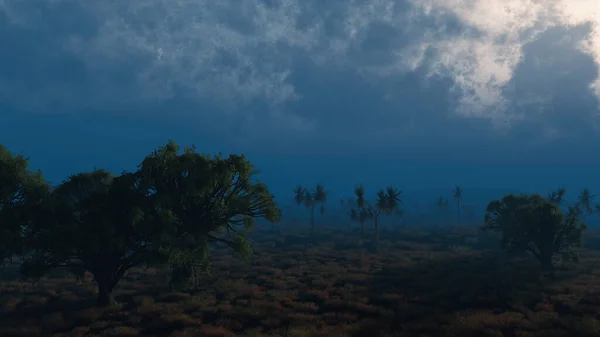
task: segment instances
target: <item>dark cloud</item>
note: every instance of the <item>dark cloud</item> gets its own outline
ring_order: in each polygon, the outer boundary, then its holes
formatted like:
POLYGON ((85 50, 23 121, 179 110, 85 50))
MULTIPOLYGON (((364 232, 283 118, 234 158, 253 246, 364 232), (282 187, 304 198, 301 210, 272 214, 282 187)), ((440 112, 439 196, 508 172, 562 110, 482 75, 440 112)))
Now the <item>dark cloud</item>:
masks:
POLYGON ((71 1, 67 0, 27 1, 6 0, 0 7, 0 95, 5 107, 2 113, 71 114, 86 118, 93 115, 125 116, 182 123, 193 130, 248 147, 260 146, 277 153, 292 148, 302 151, 373 152, 385 154, 392 150, 416 157, 435 150, 436 155, 452 157, 458 147, 465 156, 475 152, 490 158, 502 154, 524 159, 532 148, 548 150, 557 144, 591 143, 597 136, 598 98, 589 86, 598 79, 599 46, 593 44, 599 22, 569 9, 564 1, 549 1, 547 5, 514 8, 512 12, 495 12, 483 1, 408 0, 314 1, 281 0, 223 1, 71 1), (587 41, 591 47, 585 52, 580 46, 587 41))

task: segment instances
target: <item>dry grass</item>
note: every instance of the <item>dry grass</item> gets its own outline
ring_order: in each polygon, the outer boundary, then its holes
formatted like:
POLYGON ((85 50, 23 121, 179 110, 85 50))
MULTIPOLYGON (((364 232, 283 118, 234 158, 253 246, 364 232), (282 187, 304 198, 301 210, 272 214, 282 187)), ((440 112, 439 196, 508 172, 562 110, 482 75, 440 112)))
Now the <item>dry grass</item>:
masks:
POLYGON ((336 233, 323 229, 318 242, 309 242, 297 232, 278 236, 268 233, 256 234, 254 261, 246 264, 234 258, 225 250, 216 250, 211 275, 205 278, 200 290, 169 293, 165 284, 165 271, 154 268, 141 268, 130 271, 118 286, 116 298, 120 305, 105 309, 94 308, 94 288, 89 277, 82 283, 60 273, 46 277, 34 284, 14 281, 11 269, 2 271, 6 280, 0 283, 0 307, 4 315, 0 316, 0 336, 298 336, 454 336, 458 337, 481 336, 600 336, 600 269, 600 252, 592 249, 583 252, 580 265, 559 268, 556 279, 540 277, 536 262, 527 258, 508 258, 495 250, 484 250, 480 239, 469 233, 430 233, 404 230, 384 235, 378 253, 370 252, 369 246, 352 233, 336 233))

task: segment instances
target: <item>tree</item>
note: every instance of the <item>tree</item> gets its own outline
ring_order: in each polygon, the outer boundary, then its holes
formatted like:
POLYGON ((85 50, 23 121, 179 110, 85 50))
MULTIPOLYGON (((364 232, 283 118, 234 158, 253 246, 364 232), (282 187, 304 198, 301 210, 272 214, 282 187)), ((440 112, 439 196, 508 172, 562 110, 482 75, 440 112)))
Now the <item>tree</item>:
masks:
POLYGON ((461 208, 461 213, 463 216, 464 220, 468 223, 473 223, 476 221, 475 218, 475 207, 472 205, 463 205, 461 208))
POLYGON ((324 185, 317 184, 315 189, 311 190, 303 187, 299 185, 293 190, 294 196, 294 201, 299 205, 303 205, 310 210, 311 214, 310 222, 311 226, 311 234, 314 234, 315 212, 316 206, 320 205, 320 213, 323 214, 325 209, 324 204, 327 200, 328 193, 325 190, 324 185))
POLYGON ((28 239, 32 248, 32 256, 23 263, 21 270, 25 277, 39 278, 48 270, 56 268, 67 268, 78 277, 82 277, 86 271, 92 274, 98 289, 97 306, 106 306, 113 303, 112 291, 127 271, 131 268, 149 260, 156 251, 155 239, 169 223, 162 221, 148 221, 143 211, 145 201, 136 186, 137 180, 135 174, 127 173, 117 177, 104 170, 97 170, 92 172, 73 175, 55 189, 44 201, 44 207, 37 210, 28 239))
POLYGON ((577 203, 577 207, 581 210, 582 214, 584 217, 592 214, 593 210, 591 205, 595 196, 591 193, 589 189, 585 188, 586 189, 583 189, 578 197, 577 203))
POLYGON ((175 223, 163 235, 161 247, 169 258, 168 263, 173 269, 171 284, 179 286, 182 282, 195 281, 196 272, 206 272, 209 267, 209 249, 211 243, 220 243, 231 247, 240 257, 249 257, 252 251, 245 234, 253 227, 256 218, 262 218, 273 223, 280 220, 280 211, 266 185, 252 180, 257 172, 245 156, 232 154, 225 158, 220 155, 210 156, 198 154, 193 147, 180 151, 180 147, 173 141, 169 141, 165 146, 160 147, 144 159, 138 170, 141 185, 147 191, 145 195, 153 200, 152 204, 156 206, 154 212, 158 214, 171 214, 175 223))
POLYGON ((361 227, 361 236, 364 236, 364 225, 367 220, 372 219, 373 219, 373 213, 371 209, 361 208, 357 209, 352 207, 351 212, 351 219, 354 221, 358 221, 361 227))
POLYGON ((565 215, 556 204, 556 199, 548 200, 538 195, 517 195, 510 194, 499 200, 495 200, 489 203, 485 214, 483 230, 500 233, 502 236, 501 245, 507 252, 528 252, 534 256, 540 261, 543 271, 552 271, 554 267, 552 260, 555 255, 560 254, 565 261, 578 261, 578 258, 572 247, 580 247, 582 242, 582 234, 586 227, 579 219, 575 208, 571 206, 565 215))
POLYGON ((444 198, 440 196, 437 200, 435 204, 436 208, 438 211, 442 216, 444 219, 446 216, 446 212, 449 203, 447 198, 444 198))
POLYGON ((462 196, 462 190, 460 186, 456 186, 453 193, 453 197, 455 198, 457 205, 457 220, 459 225, 460 225, 461 219, 461 209, 460 204, 462 196))
POLYGON ((10 259, 16 254, 20 254, 24 253, 24 237, 28 222, 30 221, 30 210, 37 205, 51 190, 40 172, 33 172, 29 170, 29 160, 21 155, 12 155, 5 146, 0 145, 0 266, 5 260, 10 259))
POLYGON ((563 203, 566 190, 563 186, 553 191, 548 194, 548 200, 553 203, 559 205, 563 203))
POLYGON ((399 209, 399 206, 401 202, 400 196, 402 192, 392 186, 387 187, 385 190, 382 189, 377 192, 377 199, 375 204, 371 205, 365 198, 365 191, 362 185, 355 188, 355 194, 357 198, 357 204, 359 208, 372 212, 374 221, 374 226, 376 239, 379 239, 379 217, 381 213, 387 214, 391 214, 399 209))

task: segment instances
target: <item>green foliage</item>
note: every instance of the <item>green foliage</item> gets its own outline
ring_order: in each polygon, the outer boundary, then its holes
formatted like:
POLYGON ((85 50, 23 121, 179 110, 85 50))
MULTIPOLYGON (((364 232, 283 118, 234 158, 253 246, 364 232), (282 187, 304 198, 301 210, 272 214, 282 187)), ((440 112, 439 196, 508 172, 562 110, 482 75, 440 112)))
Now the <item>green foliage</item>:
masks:
POLYGON ((219 155, 212 157, 199 154, 192 148, 187 148, 181 153, 178 145, 171 141, 165 146, 161 147, 144 159, 137 173, 146 196, 151 200, 155 208, 151 211, 157 215, 168 213, 174 222, 163 234, 160 244, 167 257, 177 251, 178 259, 169 259, 173 266, 179 265, 189 269, 191 264, 208 252, 207 245, 213 242, 223 243, 234 249, 239 256, 246 257, 251 254, 250 245, 243 233, 253 228, 255 218, 264 218, 269 221, 276 222, 280 220, 280 212, 274 201, 274 197, 263 183, 252 181, 253 176, 256 172, 248 160, 243 156, 233 154, 226 158, 219 155), (234 238, 228 238, 224 233, 233 233, 234 238))
POLYGON ((525 251, 530 253, 540 260, 542 267, 547 270, 553 268, 552 257, 558 253, 565 261, 577 261, 577 255, 573 249, 575 247, 580 247, 582 243, 582 235, 586 227, 579 219, 577 210, 572 206, 565 215, 559 208, 557 200, 562 200, 563 193, 552 195, 552 199, 548 200, 539 195, 518 195, 509 194, 501 199, 490 202, 485 213, 483 230, 500 233, 502 237, 501 244, 503 248, 509 252, 518 252, 525 251))
POLYGON ((12 155, 5 146, 0 145, 0 264, 3 264, 6 259, 11 259, 14 254, 24 254, 24 239, 27 228, 27 225, 30 221, 30 211, 38 206, 41 200, 49 193, 50 189, 44 178, 40 172, 33 172, 29 170, 29 163, 27 159, 21 155, 12 155))
POLYGON ((377 198, 375 204, 373 205, 368 202, 365 197, 365 191, 364 186, 360 185, 355 188, 356 202, 360 210, 364 210, 372 213, 374 221, 374 226, 376 238, 378 238, 379 233, 378 228, 379 214, 387 214, 398 213, 401 202, 400 196, 402 192, 392 186, 388 186, 386 189, 382 189, 377 192, 377 198))
POLYGON ((251 246, 244 233, 253 228, 255 218, 261 217, 273 222, 279 221, 280 212, 266 186, 262 183, 253 181, 252 177, 256 172, 245 156, 231 155, 226 159, 219 155, 212 157, 198 154, 192 146, 180 153, 178 144, 170 142, 145 158, 136 172, 115 176, 103 170, 73 175, 55 189, 44 196, 35 208, 28 208, 31 220, 27 229, 27 243, 32 253, 23 264, 21 270, 24 278, 40 278, 48 269, 61 267, 67 268, 80 278, 87 271, 93 274, 99 290, 98 305, 105 305, 111 302, 110 293, 128 269, 142 263, 166 263, 173 268, 176 280, 186 275, 197 276, 197 272, 207 272, 210 265, 210 244, 215 242, 228 244, 241 258, 248 258, 252 252, 251 246))

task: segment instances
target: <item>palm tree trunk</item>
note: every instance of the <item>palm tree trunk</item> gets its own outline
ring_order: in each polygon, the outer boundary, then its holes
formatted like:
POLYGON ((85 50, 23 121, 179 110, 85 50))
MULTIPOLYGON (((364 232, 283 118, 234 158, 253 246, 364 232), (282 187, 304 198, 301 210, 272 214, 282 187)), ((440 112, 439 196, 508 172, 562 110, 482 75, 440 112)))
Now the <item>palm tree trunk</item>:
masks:
POLYGON ((379 225, 378 221, 379 217, 379 214, 378 214, 374 217, 374 221, 375 239, 378 240, 379 238, 379 225))
POLYGON ((458 225, 460 225, 461 221, 461 214, 460 203, 460 199, 457 199, 457 209, 458 221, 458 225))
POLYGON ((311 226, 311 234, 314 234, 314 230, 315 214, 315 206, 311 206, 311 220, 310 218, 311 226))

